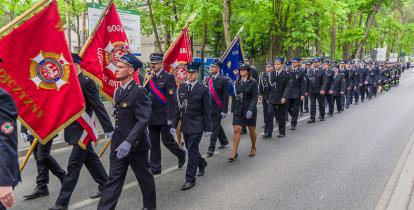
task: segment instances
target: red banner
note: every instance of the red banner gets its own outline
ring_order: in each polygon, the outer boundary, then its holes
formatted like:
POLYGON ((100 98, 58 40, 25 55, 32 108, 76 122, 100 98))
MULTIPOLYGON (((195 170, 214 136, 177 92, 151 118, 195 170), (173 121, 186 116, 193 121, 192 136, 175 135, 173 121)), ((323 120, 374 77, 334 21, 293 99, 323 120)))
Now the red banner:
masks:
POLYGON ((101 88, 101 93, 107 97, 112 98, 115 90, 121 83, 115 79, 116 61, 125 54, 130 52, 128 39, 114 4, 112 2, 95 33, 91 39, 91 41, 86 50, 81 55, 83 59, 81 66, 85 74, 99 84, 101 88))
POLYGON ((191 42, 189 34, 189 29, 186 27, 182 29, 182 30, 175 41, 169 49, 167 53, 165 54, 164 59, 163 66, 164 64, 164 68, 168 73, 172 70, 177 69, 180 64, 186 64, 192 61, 191 42))
POLYGON ((0 86, 10 93, 16 102, 19 112, 19 119, 32 133, 41 143, 45 143, 58 133, 58 132, 77 119, 83 112, 85 105, 80 86, 67 42, 65 37, 63 24, 60 18, 56 1, 52 1, 51 3, 38 13, 0 40, 0 57, 3 61, 0 65, 0 86))

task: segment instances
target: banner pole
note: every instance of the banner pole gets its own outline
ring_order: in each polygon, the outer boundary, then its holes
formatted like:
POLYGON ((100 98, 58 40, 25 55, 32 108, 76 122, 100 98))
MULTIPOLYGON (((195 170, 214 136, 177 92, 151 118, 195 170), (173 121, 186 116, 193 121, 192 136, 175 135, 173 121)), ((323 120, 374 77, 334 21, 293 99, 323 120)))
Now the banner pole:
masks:
POLYGON ((96 33, 97 30, 101 24, 103 19, 106 15, 109 9, 109 8, 113 2, 113 0, 110 0, 104 11, 102 13, 98 20, 98 21, 94 28, 92 33, 91 34, 88 38, 81 50, 79 54, 80 57, 82 58, 86 50, 90 43, 91 43, 92 39, 96 33))
POLYGON ((29 9, 27 10, 15 19, 0 29, 0 35, 1 35, 13 27, 18 23, 24 19, 28 16, 35 12, 35 11, 46 3, 50 1, 51 0, 42 0, 34 5, 29 9))
POLYGON ((35 138, 30 147, 27 153, 26 154, 26 155, 20 166, 20 171, 21 173, 24 169, 26 165, 28 160, 33 152, 34 149, 37 145, 39 141, 37 138, 35 138))

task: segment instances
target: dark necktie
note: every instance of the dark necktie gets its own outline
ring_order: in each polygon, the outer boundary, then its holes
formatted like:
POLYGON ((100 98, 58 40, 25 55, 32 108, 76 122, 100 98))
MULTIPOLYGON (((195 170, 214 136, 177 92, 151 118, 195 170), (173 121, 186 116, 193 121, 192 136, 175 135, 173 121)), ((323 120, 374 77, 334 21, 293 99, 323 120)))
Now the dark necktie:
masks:
POLYGON ((192 88, 192 84, 188 84, 188 92, 191 92, 192 88))
POLYGON ((124 92, 124 88, 122 86, 120 89, 120 96, 122 96, 124 92))

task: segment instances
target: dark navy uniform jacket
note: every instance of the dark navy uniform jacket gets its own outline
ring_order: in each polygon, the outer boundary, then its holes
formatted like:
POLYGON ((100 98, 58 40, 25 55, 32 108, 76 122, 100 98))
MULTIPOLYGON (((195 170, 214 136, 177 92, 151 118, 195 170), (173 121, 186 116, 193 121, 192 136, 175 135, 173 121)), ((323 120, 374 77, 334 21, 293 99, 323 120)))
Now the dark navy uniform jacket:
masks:
POLYGON ((213 96, 211 96, 211 101, 212 113, 215 114, 226 113, 228 112, 229 94, 229 80, 221 75, 219 75, 215 78, 215 80, 213 76, 208 77, 205 83, 208 88, 209 88, 209 80, 212 79, 214 88, 216 93, 222 104, 222 108, 221 109, 213 98, 213 96))
POLYGON ((286 99, 295 99, 299 98, 305 94, 305 89, 306 87, 305 82, 306 82, 304 74, 304 70, 300 68, 295 68, 297 69, 292 68, 288 73, 289 75, 289 79, 288 84, 286 88, 287 96, 286 94, 286 99))
POLYGON ((263 99, 267 100, 269 96, 270 90, 270 86, 269 82, 270 78, 270 73, 264 72, 263 74, 262 72, 259 82, 259 95, 262 96, 263 99))
POLYGON ((281 104, 281 99, 283 98, 287 99, 287 91, 285 91, 290 77, 286 70, 285 70, 278 71, 272 71, 270 75, 270 85, 271 83, 269 98, 268 100, 269 104, 281 104))
POLYGON ((18 112, 15 103, 12 98, 4 89, 0 88, 0 186, 10 186, 15 187, 20 180, 20 176, 18 158, 17 126, 16 119, 17 121, 18 112))
POLYGON ((176 84, 175 79, 173 75, 169 74, 163 69, 159 76, 154 75, 153 80, 157 85, 160 91, 167 97, 167 101, 165 105, 156 95, 151 92, 151 88, 150 84, 145 85, 150 94, 152 111, 151 119, 149 125, 160 125, 167 124, 167 121, 172 121, 176 110, 176 100, 175 96, 176 88, 176 84))
POLYGON ((188 84, 182 83, 178 89, 178 103, 184 106, 179 105, 173 122, 172 127, 176 128, 178 123, 179 118, 181 118, 181 131, 185 134, 192 134, 212 131, 211 116, 211 101, 208 88, 198 82, 197 82, 189 93, 188 84))
POLYGON ((244 117, 246 116, 247 111, 251 111, 254 114, 258 113, 257 112, 258 90, 258 83, 255 79, 251 78, 248 80, 243 84, 242 80, 236 80, 234 85, 234 89, 235 95, 232 101, 232 106, 231 110, 235 116, 244 117))
POLYGON ((307 75, 308 81, 308 93, 315 94, 319 94, 321 90, 325 91, 326 90, 327 82, 327 78, 325 72, 320 68, 310 68, 308 71, 308 77, 307 75))
POLYGON ((330 90, 334 91, 333 96, 341 96, 341 92, 344 93, 345 93, 346 89, 346 83, 345 76, 343 74, 339 73, 333 75, 333 82, 330 90))
POLYGON ((114 98, 115 130, 112 139, 111 150, 115 150, 123 141, 128 141, 132 146, 132 150, 139 151, 146 151, 150 148, 150 144, 147 127, 151 116, 151 100, 146 89, 137 85, 135 81, 131 81, 121 93, 121 86, 116 90, 114 98))
MULTIPOLYGON (((94 81, 93 81, 81 73, 78 76, 78 77, 82 91, 85 101, 85 112, 91 117, 93 112, 98 119, 105 133, 112 132, 114 130, 108 114, 105 109, 103 103, 100 101, 97 87, 94 81)), ((72 145, 76 145, 80 139, 84 130, 82 126, 76 121, 64 129, 64 134, 65 140, 68 144, 72 145)))

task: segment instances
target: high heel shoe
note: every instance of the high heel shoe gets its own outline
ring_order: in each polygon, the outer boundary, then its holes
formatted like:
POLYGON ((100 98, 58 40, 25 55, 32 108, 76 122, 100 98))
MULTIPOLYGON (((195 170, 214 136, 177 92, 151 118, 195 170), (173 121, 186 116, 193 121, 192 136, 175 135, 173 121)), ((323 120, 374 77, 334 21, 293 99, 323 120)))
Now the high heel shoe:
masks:
POLYGON ((235 156, 228 159, 229 162, 233 162, 236 161, 237 157, 238 157, 238 153, 237 152, 235 156))
POLYGON ((252 157, 256 155, 256 148, 253 148, 248 156, 248 157, 252 157), (254 151, 254 152, 253 153, 253 151, 254 151))

